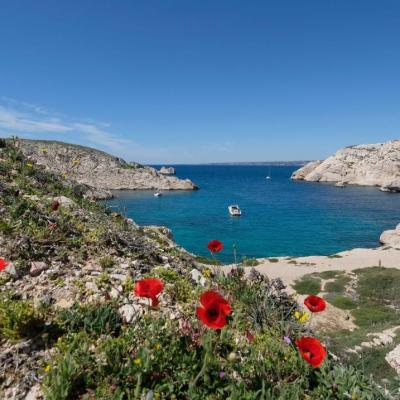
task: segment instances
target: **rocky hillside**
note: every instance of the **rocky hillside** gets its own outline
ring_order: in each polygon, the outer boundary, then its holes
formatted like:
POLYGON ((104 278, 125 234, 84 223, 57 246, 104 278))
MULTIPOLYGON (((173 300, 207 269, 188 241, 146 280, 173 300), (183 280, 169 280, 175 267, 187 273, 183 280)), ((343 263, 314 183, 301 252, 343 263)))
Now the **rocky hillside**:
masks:
POLYGON ((50 170, 71 178, 80 183, 102 190, 139 189, 166 190, 192 190, 198 188, 188 179, 182 180, 172 176, 167 176, 153 168, 134 163, 128 163, 121 159, 110 155, 104 152, 91 148, 54 141, 31 140, 19 139, 17 145, 27 158, 50 170))
POLYGON ((400 191, 400 140, 395 140, 386 143, 351 146, 340 150, 334 155, 323 161, 313 161, 293 173, 292 179, 309 181, 314 182, 336 182, 340 184, 350 184, 378 186, 395 191, 400 191))
POLYGON ((358 371, 339 363, 316 338, 312 338, 313 347, 308 348, 303 336, 313 336, 294 299, 287 294, 281 280, 269 280, 254 271, 246 278, 240 265, 227 275, 211 271, 174 243, 167 229, 154 227, 140 228, 132 221, 86 198, 59 174, 43 170, 29 160, 11 143, 0 142, 0 398, 18 400, 129 400, 181 399, 185 400, 266 399, 294 400, 301 399, 390 399, 391 395, 358 371), (159 286, 155 293, 153 289, 147 279, 159 286), (303 348, 297 342, 301 337, 303 348))

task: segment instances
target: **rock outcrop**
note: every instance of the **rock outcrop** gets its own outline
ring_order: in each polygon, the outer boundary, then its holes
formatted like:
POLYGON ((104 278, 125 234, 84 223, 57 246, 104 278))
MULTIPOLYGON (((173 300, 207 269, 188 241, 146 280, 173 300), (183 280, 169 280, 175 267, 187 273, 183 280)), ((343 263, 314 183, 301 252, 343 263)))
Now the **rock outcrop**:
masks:
POLYGON ((384 245, 395 247, 400 247, 400 224, 398 224, 396 228, 393 230, 388 230, 383 232, 380 237, 380 242, 384 245))
POLYGON ((184 180, 162 174, 153 168, 134 163, 128 163, 123 160, 96 149, 54 141, 24 140, 18 139, 18 146, 27 158, 46 169, 59 173, 83 185, 88 185, 93 191, 88 193, 88 197, 108 197, 104 190, 120 190, 124 189, 137 190, 194 190, 198 187, 188 179, 184 180))
POLYGON ((159 171, 161 174, 168 175, 175 175, 176 171, 174 167, 168 167, 162 166, 164 167, 161 167, 159 171))
POLYGON ((400 191, 400 140, 396 140, 384 143, 351 146, 340 150, 334 155, 328 158, 324 161, 313 161, 293 173, 292 179, 309 181, 314 182, 340 182, 344 184, 350 184, 376 186, 380 186, 386 188, 390 191, 400 191))

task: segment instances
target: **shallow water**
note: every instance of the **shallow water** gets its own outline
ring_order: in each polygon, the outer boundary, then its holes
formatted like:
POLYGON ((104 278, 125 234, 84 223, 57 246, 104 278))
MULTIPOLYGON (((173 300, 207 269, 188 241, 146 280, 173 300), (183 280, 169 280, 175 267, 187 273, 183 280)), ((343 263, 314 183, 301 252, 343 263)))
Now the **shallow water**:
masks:
POLYGON ((236 245, 239 259, 244 256, 250 257, 316 255, 327 255, 355 247, 374 247, 379 245, 379 236, 383 230, 393 228, 400 220, 400 194, 384 193, 373 187, 356 187, 337 188, 330 184, 312 183, 290 180, 291 173, 298 167, 289 166, 203 166, 177 165, 178 177, 189 178, 200 186, 200 190, 191 192, 164 192, 161 198, 153 197, 153 191, 125 191, 115 192, 116 198, 108 202, 140 224, 154 224, 167 226, 172 229, 176 242, 198 255, 210 256, 205 244, 212 239, 220 239, 226 246, 218 256, 224 263, 233 261, 232 245, 236 245), (230 217, 227 208, 228 204, 239 204, 244 214, 240 217, 230 217), (270 181, 264 178, 271 172, 270 181))

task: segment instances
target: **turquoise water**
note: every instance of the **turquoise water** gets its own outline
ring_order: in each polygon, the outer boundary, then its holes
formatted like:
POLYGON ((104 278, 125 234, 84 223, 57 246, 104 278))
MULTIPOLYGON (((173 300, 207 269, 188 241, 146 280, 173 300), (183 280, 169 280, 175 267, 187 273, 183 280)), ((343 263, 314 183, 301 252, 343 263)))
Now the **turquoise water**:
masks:
POLYGON ((127 191, 115 192, 116 198, 108 202, 140 224, 156 224, 171 228, 176 242, 196 254, 208 256, 207 242, 212 239, 220 239, 226 247, 218 256, 222 261, 229 262, 233 260, 232 245, 236 245, 239 259, 244 256, 251 257, 315 255, 327 255, 355 247, 374 247, 379 245, 378 239, 383 230, 393 228, 400 220, 400 194, 385 193, 371 187, 357 187, 337 188, 330 184, 290 181, 290 175, 297 167, 235 166, 201 166, 177 165, 176 169, 179 177, 191 179, 200 186, 200 190, 191 192, 164 192, 162 197, 155 198, 152 191, 127 191), (230 217, 227 208, 228 204, 239 204, 243 212, 242 217, 230 217), (264 179, 270 171, 272 179, 264 179))

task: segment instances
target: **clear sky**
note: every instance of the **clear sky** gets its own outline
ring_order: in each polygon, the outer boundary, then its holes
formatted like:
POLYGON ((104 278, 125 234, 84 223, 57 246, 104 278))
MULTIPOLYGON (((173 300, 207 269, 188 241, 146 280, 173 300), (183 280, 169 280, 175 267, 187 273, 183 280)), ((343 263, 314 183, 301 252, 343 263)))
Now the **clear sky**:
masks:
POLYGON ((359 143, 380 142, 400 137, 400 0, 312 0, 252 1, 184 0, 134 1, 70 0, 66 1, 0 0, 0 134, 61 140, 93 146, 132 160, 148 163, 188 163, 230 161, 258 161, 315 159, 325 157, 344 146, 359 143))

